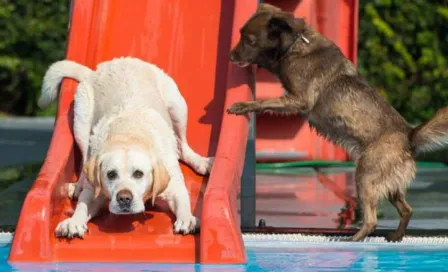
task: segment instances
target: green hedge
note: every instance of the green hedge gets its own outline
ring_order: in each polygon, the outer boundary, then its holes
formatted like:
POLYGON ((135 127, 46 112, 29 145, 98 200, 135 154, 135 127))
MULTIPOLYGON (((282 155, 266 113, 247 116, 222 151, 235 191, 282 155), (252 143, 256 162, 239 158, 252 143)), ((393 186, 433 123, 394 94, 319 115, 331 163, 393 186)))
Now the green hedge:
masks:
POLYGON ((431 117, 438 108, 446 106, 448 101, 448 71, 447 67, 448 47, 448 1, 430 0, 360 0, 359 53, 359 70, 378 91, 411 123, 418 123, 431 117))
POLYGON ((11 115, 25 115, 29 116, 54 114, 54 106, 46 111, 40 112, 36 104, 40 89, 42 78, 49 64, 65 57, 65 51, 70 3, 68 0, 39 0, 35 1, 29 0, 0 0, 0 113, 11 115))
MULTIPOLYGON (((430 117, 436 109, 448 104, 448 71, 447 67, 448 45, 448 1, 434 0, 360 0, 359 56, 359 68, 373 86, 377 88, 410 123, 418 123, 430 117)), ((54 114, 54 107, 44 112, 39 111, 36 105, 36 100, 39 93, 42 77, 49 64, 64 57, 67 26, 70 0, 41 0, 37 1, 21 0, 0 0, 0 113, 29 116, 54 114)))

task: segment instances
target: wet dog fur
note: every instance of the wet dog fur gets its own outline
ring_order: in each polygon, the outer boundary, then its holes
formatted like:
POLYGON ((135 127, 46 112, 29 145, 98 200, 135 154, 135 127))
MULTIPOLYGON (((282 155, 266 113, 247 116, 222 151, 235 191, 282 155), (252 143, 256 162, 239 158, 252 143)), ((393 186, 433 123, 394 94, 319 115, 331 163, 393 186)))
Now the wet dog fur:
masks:
POLYGON ((260 4, 259 8, 240 30, 241 36, 240 41, 231 51, 229 57, 232 62, 242 67, 254 64, 266 69, 277 76, 286 91, 286 95, 276 98, 235 103, 227 109, 228 113, 240 115, 252 112, 259 114, 265 113, 291 115, 299 115, 304 119, 321 135, 344 148, 356 163, 355 177, 358 195, 363 211, 363 223, 361 229, 351 238, 352 242, 361 240, 374 231, 377 224, 377 202, 386 198, 395 206, 400 216, 399 224, 396 230, 388 235, 387 241, 401 241, 412 215, 412 209, 406 200, 406 190, 416 174, 416 155, 421 152, 436 150, 448 145, 448 108, 440 109, 433 118, 413 129, 400 114, 375 91, 357 71, 353 64, 345 58, 337 45, 307 25, 303 18, 297 18, 277 7, 267 4, 260 4))

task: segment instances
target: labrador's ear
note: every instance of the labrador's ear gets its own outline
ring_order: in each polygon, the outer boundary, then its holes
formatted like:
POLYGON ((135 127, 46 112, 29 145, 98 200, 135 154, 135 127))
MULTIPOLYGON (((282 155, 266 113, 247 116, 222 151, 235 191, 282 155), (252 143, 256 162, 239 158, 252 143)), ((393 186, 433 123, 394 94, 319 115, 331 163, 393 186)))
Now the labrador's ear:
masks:
POLYGON ((279 8, 273 5, 264 3, 260 3, 262 4, 259 4, 256 12, 258 13, 261 12, 265 12, 274 13, 281 12, 283 11, 279 8))
POLYGON ((168 172, 164 165, 159 161, 158 161, 154 164, 153 171, 153 184, 151 189, 152 205, 154 206, 155 201, 157 196, 163 192, 164 192, 168 185, 170 180, 170 177, 168 172))
POLYGON ((94 198, 96 198, 100 195, 102 186, 101 164, 100 159, 99 161, 98 156, 93 156, 95 157, 90 158, 84 166, 84 167, 83 171, 85 176, 86 176, 88 181, 92 186, 94 190, 94 198))

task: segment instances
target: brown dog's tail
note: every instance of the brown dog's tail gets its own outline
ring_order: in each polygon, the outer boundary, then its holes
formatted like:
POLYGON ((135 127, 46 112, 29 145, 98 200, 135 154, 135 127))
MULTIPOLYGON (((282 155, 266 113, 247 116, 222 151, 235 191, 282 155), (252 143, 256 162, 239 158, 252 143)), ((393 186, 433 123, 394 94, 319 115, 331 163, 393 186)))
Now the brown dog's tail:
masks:
POLYGON ((412 130, 410 137, 411 143, 415 153, 421 153, 431 151, 435 151, 443 148, 448 146, 448 107, 444 107, 446 108, 439 109, 433 118, 429 120, 417 127, 412 130))

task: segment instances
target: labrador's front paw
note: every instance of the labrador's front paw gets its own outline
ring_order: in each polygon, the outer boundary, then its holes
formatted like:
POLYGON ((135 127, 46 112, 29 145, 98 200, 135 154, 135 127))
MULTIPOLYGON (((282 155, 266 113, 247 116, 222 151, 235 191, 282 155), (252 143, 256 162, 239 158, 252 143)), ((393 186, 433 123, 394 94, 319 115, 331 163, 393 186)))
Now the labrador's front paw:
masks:
POLYGON ((88 229, 85 221, 74 218, 68 218, 59 223, 57 227, 56 226, 55 234, 57 237, 61 237, 74 238, 74 237, 83 238, 88 229))
POLYGON ((191 214, 190 216, 189 216, 178 218, 174 224, 174 232, 177 233, 186 235, 187 234, 193 233, 199 230, 200 226, 200 220, 191 214))

